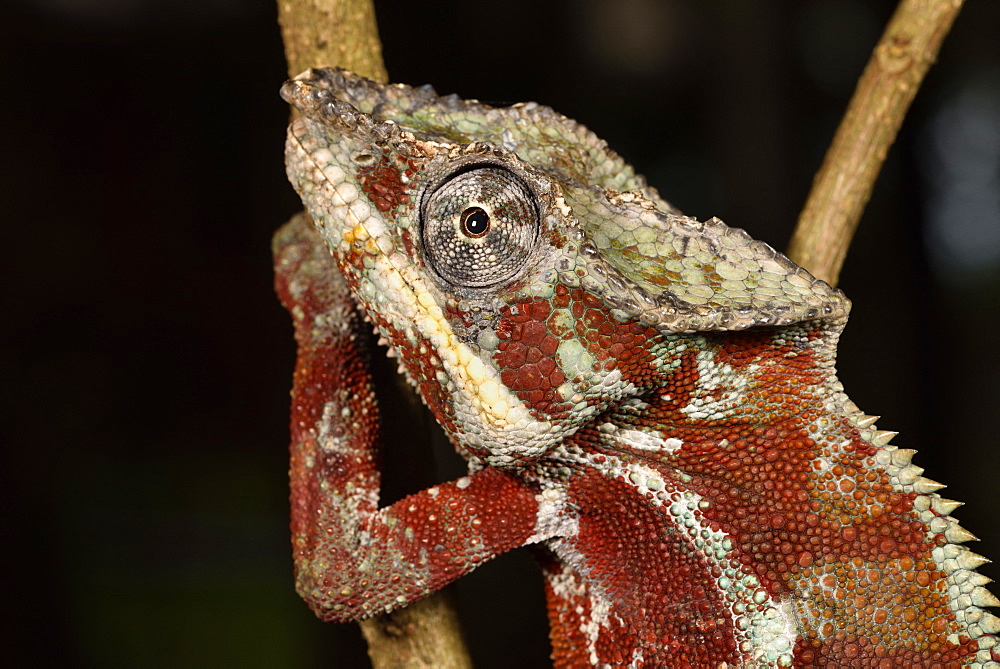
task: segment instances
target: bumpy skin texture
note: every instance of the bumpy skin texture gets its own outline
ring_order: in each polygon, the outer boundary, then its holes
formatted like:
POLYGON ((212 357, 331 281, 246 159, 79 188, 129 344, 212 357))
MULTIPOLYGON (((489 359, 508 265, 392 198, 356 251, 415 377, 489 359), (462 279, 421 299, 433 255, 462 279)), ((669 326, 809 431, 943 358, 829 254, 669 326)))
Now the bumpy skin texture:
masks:
POLYGON ((1000 621, 982 608, 998 604, 974 569, 986 561, 960 544, 972 538, 950 515, 959 503, 941 498, 910 457, 847 398, 834 374, 835 349, 849 310, 847 298, 742 231, 681 216, 591 132, 547 108, 528 103, 500 109, 404 86, 383 86, 340 70, 311 70, 286 84, 281 93, 303 114, 289 126, 287 170, 316 227, 297 219, 275 237, 278 292, 294 317, 300 350, 293 394, 292 523, 298 591, 322 619, 360 620, 413 602, 505 550, 537 543, 546 583, 556 666, 998 666, 1000 621), (372 323, 470 467, 470 475, 378 508, 378 423, 357 306, 372 323))

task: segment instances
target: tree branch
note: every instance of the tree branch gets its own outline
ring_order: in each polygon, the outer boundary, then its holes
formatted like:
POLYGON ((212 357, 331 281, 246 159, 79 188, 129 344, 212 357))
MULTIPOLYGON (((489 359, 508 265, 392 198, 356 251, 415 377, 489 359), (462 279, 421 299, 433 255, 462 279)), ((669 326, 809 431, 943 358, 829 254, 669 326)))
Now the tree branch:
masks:
POLYGON ((788 248, 788 257, 834 286, 837 282, 846 252, 889 149, 895 139, 907 111, 927 71, 936 58, 941 45, 961 7, 963 0, 901 0, 864 71, 813 185, 788 248))
POLYGON ((309 67, 340 66, 361 75, 385 83, 389 80, 383 61, 374 8, 371 0, 278 0, 278 16, 282 31, 289 76, 295 76, 309 67))
POLYGON ((460 622, 449 598, 444 593, 437 593, 392 613, 359 623, 369 646, 369 655, 374 669, 471 669, 472 664, 461 633, 460 622))

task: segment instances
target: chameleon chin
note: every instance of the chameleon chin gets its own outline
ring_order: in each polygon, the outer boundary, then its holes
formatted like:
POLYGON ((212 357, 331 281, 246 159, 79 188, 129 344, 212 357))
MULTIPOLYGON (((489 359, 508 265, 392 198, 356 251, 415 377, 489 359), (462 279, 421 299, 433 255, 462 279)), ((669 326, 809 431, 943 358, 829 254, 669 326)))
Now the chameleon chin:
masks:
POLYGON ((987 560, 961 545, 972 538, 950 515, 960 504, 944 498, 902 449, 845 395, 834 368, 837 342, 851 307, 845 296, 739 229, 681 215, 590 130, 534 102, 500 109, 403 85, 382 85, 341 70, 310 70, 285 84, 281 95, 301 112, 288 129, 287 174, 309 213, 286 225, 274 238, 278 293, 294 320, 299 349, 292 402, 292 531, 298 591, 321 619, 346 622, 385 613, 425 596, 505 551, 535 543, 545 578, 556 666, 998 666, 1000 621, 983 608, 1000 604, 975 569, 987 560), (365 318, 374 325, 469 467, 469 474, 379 509, 379 417, 367 366, 365 318))

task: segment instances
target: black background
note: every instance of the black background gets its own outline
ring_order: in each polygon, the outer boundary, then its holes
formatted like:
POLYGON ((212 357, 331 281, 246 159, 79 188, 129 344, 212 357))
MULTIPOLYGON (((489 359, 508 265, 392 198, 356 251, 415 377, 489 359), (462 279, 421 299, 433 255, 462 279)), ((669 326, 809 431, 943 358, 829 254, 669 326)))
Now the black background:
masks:
MULTIPOLYGON (((4 575, 6 657, 18 664, 58 661, 66 666, 366 666, 358 628, 318 623, 293 593, 287 526, 287 396, 294 354, 290 322, 272 294, 268 237, 299 205, 284 178, 281 153, 288 110, 276 95, 285 71, 274 5, 263 0, 210 0, 170 3, 142 0, 34 0, 0 8, 0 211, 4 224, 3 448, 3 546, 15 560, 4 575)), ((893 2, 561 1, 515 0, 503 3, 376 3, 390 77, 500 104, 535 99, 587 124, 634 164, 677 206, 702 219, 713 215, 783 248, 826 145, 893 2)), ((1000 166, 999 4, 970 0, 892 151, 843 273, 842 286, 856 304, 838 365, 849 394, 862 409, 883 415, 879 427, 902 431, 896 443, 921 450, 915 461, 966 505, 957 515, 984 542, 972 548, 1000 558, 997 411, 1000 395, 1000 255, 997 178, 1000 166)), ((461 580, 457 595, 478 667, 546 666, 548 649, 540 580, 528 556, 519 550, 461 580)))

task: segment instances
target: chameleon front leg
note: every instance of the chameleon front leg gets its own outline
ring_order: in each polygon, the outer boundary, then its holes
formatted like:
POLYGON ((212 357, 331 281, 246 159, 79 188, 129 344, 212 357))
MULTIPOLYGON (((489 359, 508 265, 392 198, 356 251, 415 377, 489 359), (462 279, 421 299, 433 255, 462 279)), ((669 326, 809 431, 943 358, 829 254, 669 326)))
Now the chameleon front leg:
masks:
POLYGON ((298 354, 292 394, 291 445, 291 526, 297 590, 319 617, 334 621, 358 620, 391 611, 430 594, 494 556, 543 537, 536 532, 539 507, 535 488, 508 473, 490 468, 412 495, 386 508, 378 508, 380 482, 378 455, 380 419, 367 363, 370 354, 364 324, 349 295, 348 286, 310 222, 301 214, 281 229, 274 240, 277 293, 293 317, 298 354))

